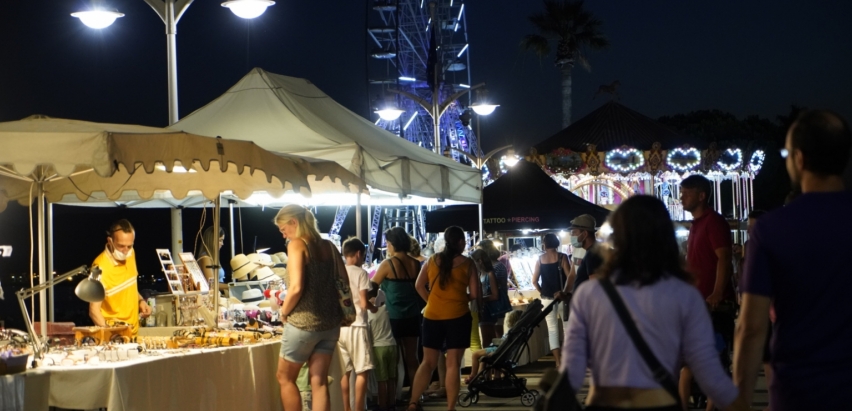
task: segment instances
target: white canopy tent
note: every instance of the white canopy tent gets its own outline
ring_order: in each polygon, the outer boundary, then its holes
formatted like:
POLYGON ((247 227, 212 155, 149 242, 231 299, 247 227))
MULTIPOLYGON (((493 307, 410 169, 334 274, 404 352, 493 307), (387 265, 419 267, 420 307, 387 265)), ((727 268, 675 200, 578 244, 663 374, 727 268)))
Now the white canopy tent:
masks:
POLYGON ((256 67, 224 94, 168 128, 206 135, 216 135, 228 139, 252 141, 265 149, 278 153, 287 153, 333 161, 362 178, 369 185, 371 197, 396 197, 396 204, 480 203, 482 182, 480 171, 434 153, 384 130, 339 104, 306 79, 291 77, 270 73, 256 67))
MULTIPOLYGON (((366 186, 363 180, 334 163, 273 154, 252 143, 199 136, 166 129, 131 125, 108 124, 33 116, 23 120, 0 123, 0 212, 10 199, 29 206, 37 198, 38 214, 38 258, 39 282, 44 284, 49 274, 46 246, 47 225, 45 208, 47 201, 79 203, 166 200, 168 205, 199 195, 217 202, 222 192, 244 200, 258 193, 279 196, 291 194, 310 196, 313 188, 326 192, 358 192, 366 186)), ((43 335, 46 327, 46 300, 41 293, 40 309, 43 335)), ((214 210, 214 227, 220 223, 217 206, 214 210)), ((218 260, 217 248, 214 252, 214 261, 218 260)))

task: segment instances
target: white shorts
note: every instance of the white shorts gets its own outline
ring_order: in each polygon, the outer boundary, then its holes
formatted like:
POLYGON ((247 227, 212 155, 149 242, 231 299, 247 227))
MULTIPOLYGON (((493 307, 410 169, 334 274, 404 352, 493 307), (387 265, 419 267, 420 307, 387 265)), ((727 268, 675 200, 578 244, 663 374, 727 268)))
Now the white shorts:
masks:
POLYGON ((343 368, 347 373, 353 370, 358 374, 372 369, 373 367, 371 346, 369 341, 370 337, 370 332, 367 327, 354 326, 356 327, 341 327, 338 343, 340 351, 343 368))

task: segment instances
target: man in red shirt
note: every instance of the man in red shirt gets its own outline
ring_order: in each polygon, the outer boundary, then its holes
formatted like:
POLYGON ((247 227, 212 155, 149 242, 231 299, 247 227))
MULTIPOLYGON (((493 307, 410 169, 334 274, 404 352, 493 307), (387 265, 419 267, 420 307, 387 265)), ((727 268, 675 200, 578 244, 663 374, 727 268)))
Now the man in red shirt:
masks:
MULTIPOLYGON (((689 233, 687 245, 687 263, 690 270, 695 276, 698 288, 711 310, 716 310, 722 301, 733 301, 733 291, 728 285, 733 271, 732 258, 732 245, 730 227, 726 220, 710 206, 712 183, 701 175, 693 175, 681 181, 681 201, 684 209, 692 214, 693 220, 689 233)), ((725 341, 731 344, 733 333, 733 311, 728 315, 713 315, 715 329, 725 337, 725 341)), ((684 404, 689 404, 692 376, 688 369, 684 368, 681 374, 680 387, 681 399, 684 404)), ((712 404, 708 404, 708 409, 712 410, 712 404)))

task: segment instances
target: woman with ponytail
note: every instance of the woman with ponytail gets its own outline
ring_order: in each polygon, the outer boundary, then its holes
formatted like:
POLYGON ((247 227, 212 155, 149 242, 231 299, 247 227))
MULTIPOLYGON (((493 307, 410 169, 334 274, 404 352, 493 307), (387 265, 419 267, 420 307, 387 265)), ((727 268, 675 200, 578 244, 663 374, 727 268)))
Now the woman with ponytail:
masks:
POLYGON ((338 295, 335 276, 340 276, 348 285, 349 279, 342 257, 334 244, 321 238, 313 212, 298 205, 287 205, 278 212, 274 221, 287 242, 288 265, 284 280, 287 292, 280 309, 281 320, 284 324, 277 376, 281 389, 281 396, 284 410, 301 410, 301 398, 295 382, 304 363, 307 362, 311 377, 314 410, 329 411, 327 378, 333 352, 338 342, 343 313, 337 301, 338 295))
POLYGON ((445 249, 429 259, 417 279, 416 288, 421 297, 427 302, 422 325, 422 341, 424 358, 417 371, 412 386, 411 402, 407 411, 422 409, 417 401, 425 390, 436 367, 442 350, 446 349, 446 387, 448 403, 448 409, 452 409, 460 391, 460 365, 465 349, 469 348, 472 319, 468 303, 474 299, 480 305, 479 281, 473 261, 469 258, 462 255, 466 244, 463 230, 459 227, 453 226, 444 231, 445 249))

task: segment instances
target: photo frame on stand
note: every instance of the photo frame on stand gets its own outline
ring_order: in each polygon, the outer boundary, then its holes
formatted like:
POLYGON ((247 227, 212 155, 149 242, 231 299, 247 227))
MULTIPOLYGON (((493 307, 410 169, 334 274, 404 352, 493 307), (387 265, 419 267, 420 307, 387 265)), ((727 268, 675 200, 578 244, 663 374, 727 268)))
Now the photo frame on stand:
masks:
POLYGON ((182 277, 178 270, 178 266, 175 265, 170 250, 166 249, 155 249, 164 274, 167 280, 168 287, 172 294, 178 295, 185 294, 185 291, 183 285, 182 277))

